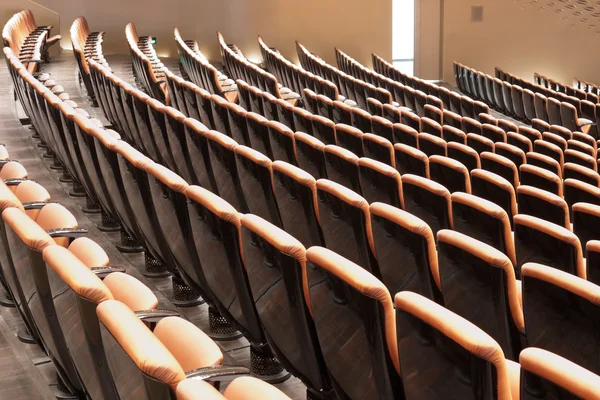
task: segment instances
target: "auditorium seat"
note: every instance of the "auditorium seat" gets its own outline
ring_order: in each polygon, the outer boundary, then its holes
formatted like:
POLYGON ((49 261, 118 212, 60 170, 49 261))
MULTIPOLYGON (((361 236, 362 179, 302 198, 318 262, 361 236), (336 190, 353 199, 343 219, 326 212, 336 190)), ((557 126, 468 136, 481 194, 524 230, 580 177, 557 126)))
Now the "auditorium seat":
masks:
POLYGON ((442 137, 447 143, 454 142, 460 143, 465 145, 467 141, 467 136, 461 129, 457 128, 447 125, 443 126, 442 137))
POLYGON ((384 284, 362 268, 330 250, 320 247, 313 247, 307 250, 307 282, 314 282, 309 286, 305 283, 305 288, 309 293, 315 326, 325 361, 332 378, 332 382, 337 396, 341 398, 365 398, 382 400, 403 397, 403 390, 399 364, 394 313, 391 297, 384 284), (348 368, 348 351, 352 352, 352 369, 348 368), (339 351, 343 345, 347 351, 339 351))
POLYGON ((526 155, 524 151, 517 147, 507 143, 501 142, 497 142, 495 145, 495 153, 508 159, 513 162, 518 169, 522 165, 526 163, 526 155))
POLYGON ((594 400, 600 399, 600 377, 579 365, 553 353, 539 348, 531 347, 522 351, 519 357, 519 361, 521 368, 521 390, 520 399, 524 400, 543 399, 550 399, 556 395, 594 400), (539 393, 543 393, 541 398, 539 393))
POLYGON ((482 136, 478 134, 472 133, 467 133, 467 139, 466 144, 477 152, 481 155, 484 152, 494 152, 494 142, 489 139, 482 136))
POLYGON ((332 387, 320 348, 311 313, 312 308, 305 285, 307 279, 306 250, 300 242, 284 231, 255 215, 247 214, 241 218, 243 251, 249 283, 258 315, 266 333, 267 341, 285 368, 307 385, 307 396, 324 396, 331 395, 332 387), (294 336, 282 328, 282 325, 294 326, 294 336), (267 299, 277 297, 281 301, 276 305, 267 299))
POLYGON ((593 170, 583 166, 576 164, 568 162, 564 164, 564 179, 573 179, 590 184, 590 185, 598 187, 600 186, 600 175, 593 170))
POLYGON ((448 157, 434 155, 429 158, 430 179, 442 185, 448 189, 450 193, 459 192, 471 193, 471 188, 470 177, 469 170, 463 164, 458 161, 448 157))
POLYGON ((502 177, 511 183, 512 186, 516 189, 519 184, 518 168, 513 161, 503 156, 489 152, 482 152, 480 155, 482 169, 492 172, 502 177))
POLYGON ((429 166, 429 159, 426 154, 414 147, 399 143, 394 144, 394 152, 395 156, 396 168, 401 175, 412 174, 426 178, 429 178, 430 171, 429 166))
POLYGON ((597 165, 596 158, 592 156, 576 150, 571 149, 567 149, 564 153, 564 159, 565 163, 572 163, 580 165, 590 169, 593 171, 597 172, 597 165))
POLYGON ((533 151, 526 154, 526 158, 527 164, 533 165, 547 170, 551 172, 560 177, 562 177, 562 170, 561 166, 558 161, 546 155, 533 151))
POLYGON ((419 132, 415 129, 409 126, 404 124, 399 124, 397 123, 393 125, 393 139, 392 143, 396 144, 397 143, 403 144, 414 148, 418 148, 418 138, 419 132))
POLYGON ((468 171, 475 169, 480 168, 480 161, 479 154, 474 150, 470 147, 460 143, 452 142, 447 143, 447 153, 448 157, 458 161, 466 167, 468 171))
POLYGON ((507 140, 506 132, 502 129, 496 126, 488 124, 483 124, 482 126, 481 135, 489 139, 495 143, 500 142, 506 142, 507 140))
POLYGON ((596 373, 600 370, 597 356, 597 345, 593 339, 597 325, 597 310, 596 299, 600 292, 600 287, 581 278, 545 265, 531 262, 524 265, 522 269, 523 285, 523 302, 525 318, 527 329, 527 341, 528 347, 535 347, 550 351, 596 373), (564 340, 565 336, 574 340, 564 340))
POLYGON ((445 140, 440 137, 436 136, 426 133, 418 133, 418 149, 424 153, 429 157, 435 155, 446 156, 446 148, 447 144, 445 140))
POLYGON ((324 238, 327 248, 337 253, 365 269, 376 276, 380 276, 376 258, 374 253, 369 206, 368 202, 362 197, 348 188, 329 180, 322 179, 316 182, 320 222, 324 238))
POLYGON ((517 261, 517 275, 520 276, 521 267, 528 262, 538 262, 586 279, 585 265, 580 242, 575 234, 563 227, 533 216, 519 214, 514 217, 514 233, 517 261))
POLYGON ((560 147, 545 140, 538 140, 534 142, 534 151, 540 154, 545 155, 551 158, 557 162, 561 170, 564 164, 564 156, 563 152, 560 147))
POLYGON ((393 167, 395 166, 394 150, 391 142, 383 137, 375 134, 365 133, 362 137, 363 152, 364 156, 383 163, 393 167))
POLYGON ((589 203, 600 206, 600 188, 574 179, 565 179, 563 188, 564 192, 564 198, 568 205, 572 208, 574 204, 581 202, 589 203))
POLYGON ((278 363, 267 344, 247 282, 247 274, 244 262, 240 232, 240 214, 223 199, 203 188, 196 186, 189 186, 185 193, 188 200, 188 208, 192 234, 190 245, 194 247, 198 256, 209 294, 213 303, 209 309, 209 319, 218 329, 219 333, 235 337, 236 330, 242 333, 250 343, 250 356, 256 361, 250 366, 253 374, 269 382, 281 382, 289 377, 289 373, 278 363), (231 303, 231 297, 236 297, 238 301, 231 303), (229 282, 239 282, 234 287, 229 282))
POLYGON ((512 235, 510 219, 504 210, 496 204, 483 198, 465 193, 458 192, 451 195, 454 229, 459 232, 493 247, 507 256, 513 265, 516 265, 516 260, 514 242, 512 235))
POLYGON ((327 174, 327 179, 333 181, 350 189, 359 194, 361 193, 361 190, 359 178, 359 170, 358 163, 359 157, 350 151, 338 146, 332 145, 328 145, 324 147, 325 162, 327 174))
POLYGON ((542 135, 542 140, 546 141, 553 144, 557 146, 564 152, 567 148, 567 140, 565 139, 560 135, 548 132, 544 132, 542 135))
POLYGON ((375 116, 371 118, 371 126, 372 130, 363 132, 364 133, 371 133, 382 137, 390 141, 394 141, 393 134, 393 123, 381 117, 375 116))
POLYGON ((415 399, 426 398, 434 400, 447 398, 478 399, 482 390, 492 398, 503 399, 519 399, 519 364, 505 359, 501 346, 480 328, 453 312, 418 294, 410 292, 400 292, 395 297, 398 350, 402 371, 404 390, 407 399, 415 399), (427 335, 428 341, 423 341, 423 335, 427 335))
POLYGON ((413 215, 390 205, 382 203, 373 203, 370 207, 374 242, 383 282, 391 293, 407 290, 413 291, 437 302, 441 301, 436 247, 433 233, 426 223, 413 215), (410 259, 413 262, 405 262, 410 259))
POLYGON ((461 233, 448 230, 440 230, 437 235, 440 278, 445 307, 473 323, 482 329, 499 343, 507 357, 516 359, 520 350, 520 334, 525 332, 519 291, 512 262, 505 254, 486 244, 461 233), (497 308, 497 298, 505 306, 497 308))
POLYGON ((594 158, 595 161, 597 154, 597 150, 592 146, 584 142, 578 140, 572 139, 567 142, 567 149, 573 150, 590 156, 594 158))
MULTIPOLYGON (((536 129, 530 127, 522 126, 518 128, 518 134, 528 138, 531 143, 535 142, 535 140, 542 139, 542 136, 541 132, 536 129)), ((506 134, 510 136, 510 131, 509 134, 506 134)), ((514 131, 513 134, 515 133, 514 131)))
POLYGON ((452 220, 452 213, 450 192, 443 186, 431 180, 411 174, 403 174, 402 179, 404 198, 405 210, 426 222, 431 228, 434 235, 441 229, 452 229, 453 225, 452 220))
POLYGON ((363 132, 370 132, 370 122, 369 124, 369 129, 365 130, 362 130, 353 126, 342 124, 337 124, 335 128, 336 136, 336 141, 338 146, 347 150, 353 153, 359 157, 363 157, 363 149, 362 140, 363 132))
POLYGON ((329 119, 315 114, 311 117, 312 121, 313 136, 318 139, 326 145, 332 144, 336 144, 335 123, 329 119))
POLYGON ((511 228, 513 225, 513 216, 518 213, 515 190, 513 185, 501 176, 489 171, 482 169, 476 169, 471 171, 472 194, 492 202, 504 209, 508 216, 511 223, 511 228))
POLYGON ((296 151, 296 159, 298 167, 299 167, 317 179, 323 178, 327 178, 324 152, 325 144, 313 136, 300 132, 296 132, 294 135, 294 139, 296 151))
POLYGON ((39 213, 36 222, 18 208, 6 208, 2 214, 10 265, 11 274, 15 279, 15 287, 11 288, 15 300, 27 324, 30 334, 48 354, 53 361, 59 377, 66 387, 65 394, 82 395, 83 387, 75 369, 66 343, 64 333, 59 323, 50 289, 39 291, 38 287, 49 288, 48 274, 40 274, 36 272, 45 269, 42 253, 48 246, 57 244, 67 248, 70 239, 87 234, 86 230, 77 229, 77 222, 74 216, 64 207, 56 203, 48 203, 39 213), (54 230, 49 233, 45 230, 54 230))
POLYGON ((178 400, 260 400, 264 399, 277 400, 289 400, 291 399, 275 387, 258 379, 251 377, 241 377, 236 379, 228 385, 223 394, 222 394, 209 383, 198 379, 185 379, 177 385, 176 395, 178 400))
POLYGON ((552 193, 562 198, 563 194, 563 184, 561 179, 555 174, 545 169, 529 164, 524 164, 519 167, 520 175, 520 181, 521 185, 526 185, 552 193))
POLYGON ((362 194, 368 203, 381 202, 400 208, 404 208, 404 201, 402 191, 402 184, 400 175, 397 170, 389 165, 376 161, 372 159, 363 157, 358 160, 360 184, 362 189, 362 194))
POLYGON ((533 186, 521 185, 517 190, 517 202, 519 206, 519 213, 537 217, 561 226, 568 230, 571 230, 571 226, 569 214, 569 207, 562 197, 547 191, 533 186))

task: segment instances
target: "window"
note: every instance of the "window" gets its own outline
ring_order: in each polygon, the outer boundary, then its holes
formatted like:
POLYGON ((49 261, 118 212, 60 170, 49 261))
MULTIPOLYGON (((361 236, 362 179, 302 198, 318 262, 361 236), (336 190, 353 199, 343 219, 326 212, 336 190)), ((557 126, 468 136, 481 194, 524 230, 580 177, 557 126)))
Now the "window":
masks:
POLYGON ((403 72, 409 75, 414 75, 414 18, 414 6, 415 0, 393 0, 392 20, 393 30, 393 34, 392 43, 393 47, 392 52, 393 64, 403 72))

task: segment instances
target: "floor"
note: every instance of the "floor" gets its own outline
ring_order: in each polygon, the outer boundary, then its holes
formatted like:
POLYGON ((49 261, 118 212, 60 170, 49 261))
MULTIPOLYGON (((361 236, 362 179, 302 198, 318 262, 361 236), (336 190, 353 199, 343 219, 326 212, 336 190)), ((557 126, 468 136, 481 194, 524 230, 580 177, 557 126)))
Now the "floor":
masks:
MULTIPOLYGON (((30 176, 48 190, 53 200, 61 203, 75 215, 81 227, 89 230, 89 236, 103 247, 111 259, 111 265, 124 266, 128 273, 138 278, 152 289, 158 298, 160 308, 173 309, 177 308, 170 302, 172 291, 171 278, 149 279, 140 274, 144 267, 144 253, 122 255, 114 246, 120 242, 120 233, 102 233, 95 225, 101 221, 99 214, 85 214, 81 209, 85 204, 85 199, 69 197, 70 185, 59 182, 59 173, 50 169, 51 160, 41 157, 44 150, 37 146, 39 142, 32 137, 33 131, 18 122, 19 111, 12 94, 12 85, 4 61, 0 62, 0 142, 6 145, 11 159, 17 160, 24 165, 30 176)), ((0 400, 43 399, 52 399, 56 383, 56 374, 50 361, 35 345, 23 344, 15 337, 22 324, 17 309, 0 306, 0 400)), ((44 72, 50 73, 55 81, 63 86, 72 99, 94 116, 107 123, 100 110, 90 106, 83 88, 77 84, 75 59, 70 51, 63 51, 44 68, 44 72)), ((243 339, 218 343, 230 361, 249 367, 249 343, 243 339)), ((133 84, 131 64, 128 55, 109 56, 108 60, 114 73, 133 84)), ((206 305, 177 309, 188 319, 204 330, 208 330, 208 309, 206 305)), ((277 386, 294 400, 305 399, 305 386, 297 379, 293 377, 277 386)), ((179 73, 175 59, 162 59, 163 63, 175 73, 179 73)))

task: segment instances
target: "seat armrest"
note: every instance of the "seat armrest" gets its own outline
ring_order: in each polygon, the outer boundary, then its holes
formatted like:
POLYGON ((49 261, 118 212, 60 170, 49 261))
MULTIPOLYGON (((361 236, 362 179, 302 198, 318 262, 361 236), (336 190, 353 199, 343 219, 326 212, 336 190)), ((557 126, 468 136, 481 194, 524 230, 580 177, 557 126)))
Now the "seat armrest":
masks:
POLYGON ((181 315, 179 311, 174 310, 149 309, 151 310, 144 310, 136 311, 135 314, 141 321, 149 323, 156 323, 160 321, 160 320, 164 318, 173 316, 177 316, 177 317, 181 315))
POLYGON ((510 387, 512 400, 520 400, 520 377, 521 373, 520 372, 521 368, 519 363, 506 359, 506 364, 510 387))
POLYGON ((49 202, 45 202, 41 201, 39 202, 26 202, 22 203, 23 206, 25 210, 38 210, 42 209, 45 205, 49 204, 49 202))
POLYGON ((246 376, 250 374, 250 370, 248 368, 240 366, 213 366, 209 367, 200 368, 187 372, 186 373, 186 379, 199 379, 204 381, 215 382, 228 381, 241 376, 246 376))
POLYGON ((52 238, 67 238, 74 239, 85 236, 89 233, 87 229, 79 228, 59 228, 55 229, 50 229, 46 231, 52 238))
POLYGON ((125 273, 126 271, 127 270, 123 267, 115 266, 104 266, 100 267, 93 267, 89 269, 101 279, 103 279, 111 273, 116 272, 120 272, 125 273))
POLYGON ((13 179, 8 179, 4 180, 4 183, 8 186, 16 186, 22 182, 29 180, 30 179, 24 178, 25 179, 20 178, 17 178, 13 179))

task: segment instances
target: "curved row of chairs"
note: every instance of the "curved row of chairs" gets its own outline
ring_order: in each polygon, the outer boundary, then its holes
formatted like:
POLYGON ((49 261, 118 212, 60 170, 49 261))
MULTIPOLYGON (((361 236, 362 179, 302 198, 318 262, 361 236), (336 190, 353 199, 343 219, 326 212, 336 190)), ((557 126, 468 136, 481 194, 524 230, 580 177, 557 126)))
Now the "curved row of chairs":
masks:
POLYGON ((197 85, 212 94, 217 94, 223 97, 228 101, 237 103, 238 99, 237 87, 233 81, 223 74, 208 61, 200 51, 196 41, 184 41, 177 26, 174 30, 174 34, 180 60, 181 70, 182 74, 197 85))
POLYGON ((409 77, 396 69, 392 64, 373 54, 373 70, 367 68, 345 53, 335 48, 338 67, 344 72, 378 86, 387 88, 393 95, 395 100, 402 106, 410 108, 419 116, 424 116, 423 103, 422 98, 426 96, 430 100, 426 103, 435 106, 441 110, 446 110, 459 114, 463 117, 478 119, 480 114, 489 114, 489 108, 481 102, 473 100, 467 96, 461 95, 448 89, 415 77, 409 77), (389 87, 390 80, 395 82, 389 87), (415 100, 411 101, 413 95, 415 100))
POLYGON ((160 61, 153 47, 151 36, 139 36, 135 26, 131 21, 126 25, 125 34, 129 47, 133 65, 134 76, 144 89, 148 93, 154 98, 164 102, 169 100, 166 97, 167 91, 166 87, 165 74, 166 68, 160 61))
MULTIPOLYGON (((344 271, 344 275, 339 277, 341 281, 340 283, 345 282, 351 288, 352 288, 356 279, 362 283, 360 289, 354 286, 354 290, 361 290, 364 294, 365 288, 365 282, 372 282, 359 274, 363 274, 363 269, 357 266, 353 266, 349 261, 345 261, 334 254, 323 249, 314 248, 308 251, 306 256, 307 260, 319 270, 319 268, 323 269, 333 274, 338 273, 340 269, 344 271), (361 277, 352 279, 352 275, 357 275, 361 277), (328 256, 330 259, 323 257, 324 255, 328 256), (351 275, 350 277, 346 275, 351 275)), ((384 390, 389 390, 389 386, 385 384, 368 385, 363 386, 363 390, 371 390, 367 393, 384 393, 380 398, 388 398, 385 394, 396 393, 402 393, 400 392, 389 391, 385 392, 384 390)), ((344 385, 347 381, 348 377, 344 376, 346 382, 338 382, 337 390, 351 390, 351 393, 355 398, 354 391, 357 390, 356 385, 344 385)), ((406 306, 414 306, 419 299, 420 298, 413 298, 414 295, 410 294, 403 294, 399 297, 407 296, 411 299, 406 306)), ((314 316, 318 312, 318 304, 311 302, 314 316)), ((424 306, 429 307, 436 307, 431 303, 425 302, 424 306)), ((382 289, 374 281, 373 286, 382 289)), ((279 231, 278 237, 282 236, 283 232, 279 231)), ((311 289, 311 299, 312 301, 312 291, 318 289, 311 289)), ((467 321, 461 321, 463 326, 467 321)), ((401 301, 397 301, 397 305, 402 303, 401 301)), ((432 322, 428 319, 425 319, 426 322, 432 322)), ((289 245, 287 245, 285 249, 289 249, 289 245)), ((398 307, 402 310, 402 304, 398 307)), ((439 314, 439 310, 436 308, 437 314, 439 314)), ((498 350, 496 350, 494 354, 498 354, 498 350)), ((242 220, 242 224, 245 218, 245 216, 242 220)), ((311 271, 311 269, 307 269, 307 271, 311 271)), ((368 289, 372 290, 372 286, 368 289)), ((245 228, 248 225, 244 224, 245 228)), ((319 328, 317 326, 317 333, 319 328)), ((501 363, 496 365, 503 365, 501 363)))
POLYGON ((300 95, 294 92, 289 88, 283 86, 273 74, 267 72, 257 65, 247 60, 239 48, 233 44, 227 44, 220 31, 218 34, 218 40, 224 64, 231 78, 236 81, 242 80, 257 88, 268 92, 277 98, 285 100, 295 105, 300 99, 300 95))
MULTIPOLYGON (((356 280, 361 282, 361 286, 357 290, 365 292, 365 287, 364 283, 368 282, 373 284, 369 287, 368 287, 366 292, 370 297, 374 293, 374 289, 377 293, 381 293, 381 286, 378 286, 376 282, 370 280, 366 276, 360 275, 362 270, 359 268, 351 268, 351 264, 344 264, 342 260, 335 258, 335 253, 327 254, 327 252, 324 252, 319 249, 311 249, 307 255, 308 261, 318 269, 320 267, 324 270, 330 273, 334 273, 338 271, 337 266, 341 264, 345 267, 347 266, 347 268, 343 268, 344 274, 340 278, 343 282, 347 282, 351 286, 355 282, 352 277, 348 277, 348 272, 350 272, 349 275, 355 275, 360 278, 356 280), (331 258, 331 260, 327 260, 327 257, 324 258, 323 255, 327 256, 331 258), (330 261, 329 263, 326 261, 330 261)), ((397 307, 401 310, 406 311, 406 307, 410 307, 408 314, 415 315, 427 324, 431 325, 432 324, 439 328, 442 325, 439 325, 440 321, 429 319, 430 315, 424 316, 419 312, 425 309, 432 311, 432 314, 440 315, 442 309, 428 308, 435 306, 432 304, 427 304, 427 302, 419 304, 418 311, 414 308, 419 302, 419 298, 414 296, 410 294, 399 294, 400 300, 397 300, 396 303, 397 307), (407 301, 404 305, 402 302, 402 297, 407 301), (436 321, 439 324, 435 324, 436 321)), ((508 395, 508 387, 506 384, 508 375, 501 371, 506 369, 506 365, 499 360, 498 345, 491 344, 491 348, 494 348, 493 354, 494 360, 489 360, 494 363, 495 371, 502 370, 495 375, 496 379, 501 381, 505 383, 498 385, 498 390, 500 397, 505 396, 506 399, 508 395)), ((379 383, 376 385, 366 387, 366 390, 371 390, 371 394, 375 390, 382 394, 381 398, 389 398, 389 394, 393 393, 394 387, 392 387, 392 392, 385 390, 389 390, 389 386, 384 383, 377 382, 379 383)), ((336 389, 342 391, 345 389, 355 391, 363 388, 356 388, 355 385, 347 385, 348 382, 353 383, 357 380, 353 377, 349 377, 354 379, 353 381, 347 378, 346 374, 341 376, 347 381, 337 383, 341 387, 336 387, 336 389)), ((450 336, 452 340, 457 341, 461 343, 473 343, 468 341, 466 342, 461 341, 460 339, 464 339, 464 335, 462 338, 460 334, 456 336, 450 336)), ((400 353, 401 357, 404 357, 402 365, 406 365, 406 361, 409 353, 405 348, 405 351, 400 353)), ((385 296, 378 296, 378 301, 380 298, 383 305, 385 310, 385 304, 390 304, 391 302, 386 301, 385 296)), ((441 323, 446 323, 451 322, 451 316, 445 313, 444 317, 445 317, 441 323)), ((405 387, 411 381, 409 377, 415 375, 409 373, 405 371, 408 375, 404 375, 408 383, 405 383, 405 387)), ((316 306, 314 302, 311 302, 313 310, 313 312, 318 313, 318 302, 316 306)), ((416 389, 411 393, 418 393, 418 390, 422 390, 422 385, 417 385, 413 387, 416 389)), ((459 321, 453 325, 465 327, 465 321, 459 321)), ((387 329, 389 325, 382 324, 386 329, 386 336, 389 336, 389 329, 387 329)), ((449 371, 447 364, 439 371, 449 371)), ((389 312, 385 312, 386 317, 385 322, 389 321, 389 312)), ((361 398, 361 394, 365 393, 357 392, 355 397, 361 398)), ((389 358, 392 360, 392 364, 394 364, 394 359, 393 352, 391 352, 392 356, 389 358)), ((491 389, 489 390, 494 390, 494 384, 486 386, 491 389)), ((340 298, 339 293, 334 293, 335 297, 339 299, 340 298)), ((443 346, 437 346, 437 350, 442 351, 443 346)), ((405 343, 410 342, 407 340, 401 340, 400 343, 405 343)), ((511 397, 517 398, 519 395, 512 395, 511 393, 511 397)), ((413 330, 412 333, 417 335, 417 330, 413 330)), ((466 336, 472 339, 474 335, 467 335, 466 336)), ((338 347, 333 346, 334 351, 337 351, 338 347)), ((390 341, 386 340, 387 345, 390 346, 390 341)), ((439 387, 437 394, 442 392, 439 387)), ((399 326, 406 326, 406 324, 399 324, 399 326)), ((459 368, 465 364, 458 364, 459 368)), ((376 314, 371 312, 370 315, 372 316, 376 314)), ((410 367, 411 363, 409 360, 408 364, 410 367)), ((316 288, 315 292, 321 288, 316 288)), ((488 341, 487 344, 494 343, 488 341)), ((469 387, 467 390, 468 391, 472 390, 469 387)), ((487 355, 488 357, 490 353, 488 351, 487 355)), ((331 290, 335 290, 334 286, 331 290)), ((444 328, 444 332, 448 332, 444 328)), ((412 348, 416 348, 413 344, 412 348)), ((411 349, 410 345, 407 349, 411 349)), ((419 371, 419 367, 415 370, 419 371)), ((382 374, 384 378, 386 374, 382 374)), ((528 390, 524 389, 525 393, 528 390)), ((476 353, 480 356, 482 354, 476 353)), ((475 371, 476 373, 482 371, 475 371)), ((417 375, 423 375, 418 373, 417 373, 417 375)), ((442 334, 441 337, 445 337, 442 334)), ((392 374, 392 380, 394 375, 392 374)), ((516 393, 517 390, 512 393, 516 393)), ((443 393, 447 395, 447 392, 443 393)), ((412 342, 415 343, 420 343, 418 342, 412 342)), ((421 353, 418 352, 414 354, 421 353)), ((510 368, 513 370, 515 368, 510 368)), ((568 384, 572 382, 567 382, 568 384)), ((575 390, 570 388, 569 388, 571 390, 575 390)), ((382 343, 383 341, 378 342, 382 343)), ((389 293, 388 296, 389 299, 389 293)))
MULTIPOLYGON (((35 221, 21 211, 9 207, 19 207, 20 201, 9 198, 3 202, 6 229, 2 230, 8 237, 4 242, 10 246, 11 262, 3 263, 2 279, 16 303, 30 333, 54 361, 62 380, 74 395, 102 399, 134 398, 173 398, 179 384, 186 378, 216 381, 232 376, 248 374, 248 369, 233 365, 221 367, 223 355, 215 343, 192 324, 179 318, 168 317, 179 313, 170 311, 158 311, 156 297, 143 284, 124 274, 110 273, 120 268, 111 267, 104 251, 89 239, 80 246, 69 242, 88 231, 77 229, 77 223, 68 211, 60 212, 59 205, 44 206, 41 202, 49 202, 49 195, 42 199, 26 193, 35 221), (46 270, 54 269, 63 281, 61 286, 53 276, 33 273, 41 266, 46 270), (36 292, 32 285, 35 279, 35 287, 50 287, 50 291, 36 292), (54 249, 54 242, 70 250, 54 249), (96 276, 110 274, 102 281, 96 276), (130 304, 135 305, 136 315, 131 310, 130 304), (87 264, 79 262, 84 256, 87 264), (59 226, 45 226, 50 222, 59 226)), ((37 93, 35 79, 29 73, 17 74, 25 68, 5 49, 9 65, 19 77, 15 81, 19 100, 30 110, 34 126, 45 142, 59 153, 72 158, 96 185, 98 195, 113 203, 124 203, 133 199, 131 191, 119 190, 118 186, 130 188, 142 182, 134 180, 129 171, 139 166, 167 182, 173 177, 173 173, 148 159, 143 163, 142 155, 120 140, 116 132, 103 129, 81 113, 76 112, 47 90, 43 96, 37 93), (118 168, 118 162, 111 165, 110 153, 127 163, 138 157, 139 164, 118 168), (116 174, 131 176, 126 185, 116 174), (59 105, 58 113, 50 111, 55 103, 59 105)), ((256 393, 241 393, 241 388, 225 390, 225 397, 237 399, 263 398, 268 394, 284 399, 288 398, 273 388, 261 388, 261 383, 249 382, 233 385, 257 389, 256 393)), ((253 366, 263 373, 267 372, 270 350, 261 348, 259 353, 254 352, 253 366)), ((27 177, 9 161, 0 172, 0 178, 27 177)), ((139 188, 137 206, 143 207, 143 198, 154 197, 148 193, 143 197, 139 188)), ((183 391, 182 398, 192 395, 193 384, 183 391)), ((143 217, 133 218, 142 209, 138 207, 129 217, 143 222, 143 217)), ((157 227, 147 224, 145 234, 149 235, 157 227)), ((289 375, 280 367, 280 380, 289 375)), ((194 399, 204 398, 201 392, 195 394, 194 399)), ((213 195, 208 200, 220 200, 213 195)), ((153 211, 153 215, 168 216, 153 211)), ((13 194, 8 188, 5 196, 13 194)), ((9 184, 16 185, 14 178, 9 184)))
POLYGON ((2 35, 4 46, 10 47, 13 52, 18 56, 19 60, 27 66, 28 71, 33 73, 38 71, 42 63, 48 60, 48 56, 47 52, 49 47, 57 43, 61 39, 61 35, 50 36, 51 26, 37 26, 34 16, 30 10, 24 10, 13 15, 4 26, 2 31, 2 35))
POLYGON ((70 33, 73 51, 78 67, 80 84, 82 81, 87 93, 91 100, 93 106, 97 106, 97 103, 91 81, 89 67, 87 60, 92 59, 106 67, 109 68, 108 63, 104 57, 102 47, 104 32, 91 32, 86 19, 80 16, 76 18, 71 26, 70 33))
POLYGON ((583 91, 587 93, 591 93, 595 95, 600 97, 600 88, 599 86, 595 84, 579 78, 575 77, 574 79, 574 83, 573 85, 575 89, 578 89, 583 91))
MULTIPOLYGON (((248 373, 247 369, 233 365, 223 365, 224 357, 216 343, 191 323, 179 317, 179 312, 159 307, 158 299, 144 283, 125 273, 125 269, 111 265, 108 256, 97 243, 86 237, 87 230, 77 228, 77 220, 65 207, 53 201, 44 187, 27 178, 26 170, 15 161, 7 161, 0 172, 0 198, 2 202, 2 239, 4 256, 1 261, 0 282, 15 301, 33 340, 54 362, 61 381, 71 393, 61 393, 81 398, 104 399, 128 398, 148 382, 149 397, 171 398, 167 394, 177 392, 178 399, 204 399, 215 392, 214 385, 218 388, 221 380, 248 373), (48 287, 50 291, 36 291, 35 287, 48 287), (162 371, 154 368, 162 364, 166 367, 162 371), (199 378, 212 384, 198 384, 199 378), (165 382, 157 386, 155 378, 165 382)), ((231 384, 224 394, 229 399, 262 399, 269 394, 275 399, 290 399, 274 388, 249 378, 243 378, 231 384), (253 390, 243 394, 241 390, 253 390)))
MULTIPOLYGON (((344 101, 346 99, 340 96, 337 86, 332 82, 315 75, 294 64, 281 55, 276 49, 269 47, 264 41, 259 34, 258 41, 265 65, 267 70, 272 72, 281 83, 298 93, 303 93, 304 90, 309 90, 318 95, 322 95, 326 96, 333 101, 338 100, 344 101)), ((351 106, 356 106, 355 102, 347 99, 346 103, 351 106)))
POLYGON ((543 75, 536 72, 534 75, 534 82, 539 85, 557 92, 563 93, 569 96, 573 96, 578 98, 581 100, 586 100, 590 101, 595 104, 599 102, 598 94, 591 90, 592 88, 584 90, 577 87, 572 86, 564 84, 556 80, 543 75))
POLYGON ((496 71, 499 77, 495 78, 455 62, 455 77, 460 90, 481 99, 498 111, 517 119, 533 124, 540 121, 555 125, 563 126, 573 131, 582 131, 596 136, 596 104, 587 100, 583 100, 547 89, 539 85, 535 85, 510 75, 496 71))

